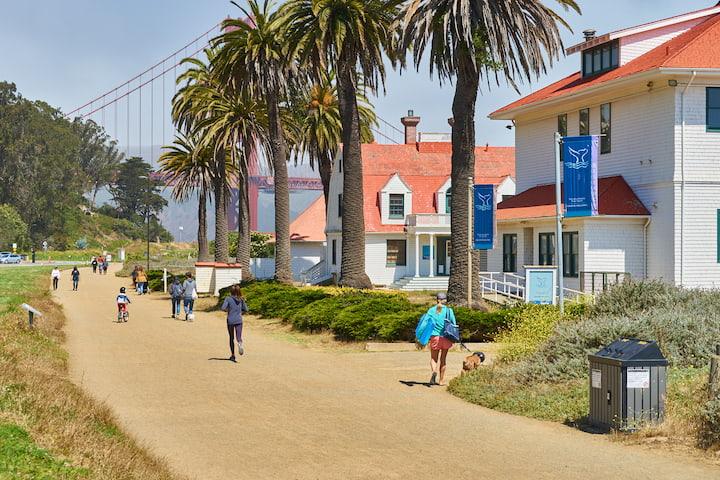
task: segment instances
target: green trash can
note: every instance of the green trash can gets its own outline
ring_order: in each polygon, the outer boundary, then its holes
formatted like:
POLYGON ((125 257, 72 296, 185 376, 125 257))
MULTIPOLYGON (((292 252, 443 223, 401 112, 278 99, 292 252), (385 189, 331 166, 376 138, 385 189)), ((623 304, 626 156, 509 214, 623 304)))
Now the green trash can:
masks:
POLYGON ((589 381, 590 393, 590 405, 589 420, 591 425, 603 429, 621 429, 634 430, 645 424, 659 423, 663 420, 666 392, 667 370, 668 363, 656 342, 625 338, 617 340, 594 354, 588 356, 590 369, 589 381))

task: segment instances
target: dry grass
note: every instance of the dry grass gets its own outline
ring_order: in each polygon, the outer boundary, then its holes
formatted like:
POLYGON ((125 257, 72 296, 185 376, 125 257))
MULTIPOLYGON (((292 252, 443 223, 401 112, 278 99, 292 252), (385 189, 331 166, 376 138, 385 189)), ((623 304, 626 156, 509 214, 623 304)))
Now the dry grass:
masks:
MULTIPOLYGON (((62 349, 64 316, 61 308, 53 303, 46 289, 46 271, 26 279, 32 293, 24 295, 15 289, 12 297, 7 296, 0 301, 0 423, 14 423, 29 432, 34 442, 54 455, 64 458, 73 466, 87 469, 89 479, 135 479, 158 480, 175 478, 163 461, 154 458, 144 449, 121 431, 108 408, 93 401, 69 380, 67 372, 67 353, 62 349), (26 301, 45 313, 33 331, 26 326, 26 313, 17 308, 18 300, 26 301)), ((8 272, 0 273, 0 296, 7 292, 8 272)))

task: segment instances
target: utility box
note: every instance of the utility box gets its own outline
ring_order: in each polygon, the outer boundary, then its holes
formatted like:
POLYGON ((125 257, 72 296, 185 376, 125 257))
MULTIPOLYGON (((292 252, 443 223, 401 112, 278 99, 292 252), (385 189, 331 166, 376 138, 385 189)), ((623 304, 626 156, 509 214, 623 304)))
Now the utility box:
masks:
POLYGON ((590 367, 590 409, 589 420, 592 425, 605 429, 635 429, 644 424, 661 422, 663 418, 666 392, 667 367, 668 363, 656 342, 633 339, 619 339, 594 354, 588 356, 590 367))

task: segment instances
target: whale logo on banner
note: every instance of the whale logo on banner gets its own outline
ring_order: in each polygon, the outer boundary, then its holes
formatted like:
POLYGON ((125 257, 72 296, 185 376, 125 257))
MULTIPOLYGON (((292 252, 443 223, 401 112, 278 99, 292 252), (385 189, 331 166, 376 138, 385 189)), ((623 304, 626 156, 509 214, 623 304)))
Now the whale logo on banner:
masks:
POLYGON ((495 185, 474 185, 473 192, 473 227, 474 231, 473 240, 473 248, 480 250, 488 250, 494 248, 495 220, 495 185))
POLYGON ((600 136, 580 136, 578 137, 564 137, 563 142, 563 158, 565 159, 563 167, 563 199, 566 217, 582 217, 598 215, 598 165, 600 136))

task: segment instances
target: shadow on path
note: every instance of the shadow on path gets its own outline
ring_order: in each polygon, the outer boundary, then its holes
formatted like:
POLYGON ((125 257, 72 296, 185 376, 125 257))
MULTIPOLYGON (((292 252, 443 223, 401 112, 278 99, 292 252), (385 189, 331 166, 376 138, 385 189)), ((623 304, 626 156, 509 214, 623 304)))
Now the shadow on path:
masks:
POLYGON ((408 387, 420 386, 424 386, 428 388, 432 387, 434 385, 428 382, 424 382, 410 381, 399 380, 399 384, 400 383, 408 387))

